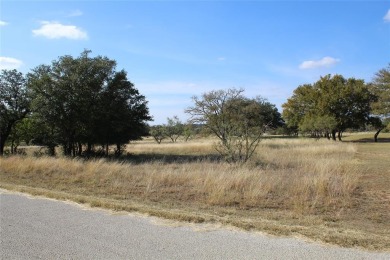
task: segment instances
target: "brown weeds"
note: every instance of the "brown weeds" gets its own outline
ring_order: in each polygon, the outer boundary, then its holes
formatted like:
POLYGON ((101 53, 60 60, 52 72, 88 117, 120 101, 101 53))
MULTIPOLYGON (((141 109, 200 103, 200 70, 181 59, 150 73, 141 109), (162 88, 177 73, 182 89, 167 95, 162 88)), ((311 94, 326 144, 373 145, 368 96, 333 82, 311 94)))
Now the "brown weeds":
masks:
MULTIPOLYGON (((298 213, 314 213, 318 211, 332 211, 349 206, 351 196, 356 188, 358 169, 351 160, 355 151, 354 145, 323 142, 315 142, 311 140, 274 140, 263 142, 259 148, 257 158, 247 165, 233 165, 222 162, 204 159, 185 162, 164 162, 164 157, 159 161, 139 163, 107 161, 103 159, 86 161, 79 159, 55 158, 13 157, 0 159, 1 181, 56 190, 75 192, 85 195, 93 195, 106 197, 147 199, 153 201, 169 201, 173 204, 178 203, 193 203, 222 206, 236 206, 240 208, 275 208, 293 210, 298 213)), ((135 144, 130 147, 135 154, 163 154, 171 158, 175 156, 212 153, 212 141, 175 144, 135 144)))
POLYGON ((188 142, 156 144, 149 140, 132 143, 127 146, 128 156, 121 161, 115 161, 111 159, 71 159, 60 157, 54 158, 44 157, 36 158, 32 156, 0 158, 0 187, 64 200, 68 199, 81 203, 87 203, 91 206, 116 210, 137 211, 155 216, 178 220, 197 222, 216 222, 235 226, 245 229, 255 229, 274 234, 291 235, 300 234, 314 239, 346 246, 360 246, 371 249, 390 249, 390 234, 388 212, 388 161, 378 159, 374 152, 381 148, 380 153, 388 154, 388 146, 363 146, 359 144, 333 142, 325 140, 316 141, 309 139, 267 139, 262 141, 253 160, 244 165, 232 165, 220 161, 213 147, 215 139, 201 139, 188 142))

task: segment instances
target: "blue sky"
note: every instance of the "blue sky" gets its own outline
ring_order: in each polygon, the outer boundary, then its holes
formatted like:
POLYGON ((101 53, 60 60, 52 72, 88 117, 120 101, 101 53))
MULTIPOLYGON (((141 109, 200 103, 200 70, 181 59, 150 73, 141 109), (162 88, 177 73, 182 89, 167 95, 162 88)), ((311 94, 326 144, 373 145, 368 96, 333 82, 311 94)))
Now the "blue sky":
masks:
POLYGON ((60 56, 67 55, 77 56, 85 49, 92 49, 92 55, 102 55, 117 60, 117 70, 126 69, 128 77, 148 100, 151 115, 156 119, 152 124, 165 123, 167 117, 179 116, 184 122, 187 118, 183 110, 192 104, 191 97, 211 90, 233 88, 244 88, 247 97, 263 96, 278 107, 281 113, 281 105, 291 96, 294 89, 302 84, 316 82, 322 75, 339 73, 347 77, 361 78, 369 82, 378 70, 387 66, 390 61, 390 1, 384 1, 183 1, 127 1, 123 0, 99 1, 88 0, 80 1, 39 1, 1 0, 0 5, 0 69, 16 68, 25 74, 40 64, 49 64, 60 56))

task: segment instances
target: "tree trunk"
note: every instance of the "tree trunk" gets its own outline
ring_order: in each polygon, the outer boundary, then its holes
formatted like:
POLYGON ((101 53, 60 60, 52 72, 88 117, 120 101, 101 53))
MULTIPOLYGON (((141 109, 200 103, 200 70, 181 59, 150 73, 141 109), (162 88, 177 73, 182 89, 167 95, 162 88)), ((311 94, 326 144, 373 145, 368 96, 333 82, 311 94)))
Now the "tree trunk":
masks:
POLYGON ((11 132, 12 126, 14 123, 15 122, 10 122, 12 123, 8 124, 6 129, 5 132, 1 133, 0 134, 0 156, 2 156, 4 155, 4 151, 5 143, 11 132))
POLYGON ((55 148, 57 146, 53 145, 49 145, 48 148, 48 152, 50 156, 55 156, 56 155, 55 148))
POLYGON ((11 146, 10 151, 11 149, 11 154, 14 154, 14 140, 11 141, 11 146))
POLYGON ((121 144, 119 143, 116 144, 117 147, 115 153, 116 156, 120 156, 122 153, 121 144))
POLYGON ((379 133, 385 128, 382 128, 378 129, 379 130, 375 133, 374 137, 374 141, 377 142, 377 140, 379 133))
POLYGON ((63 145, 63 151, 65 156, 71 156, 71 150, 72 152, 71 143, 68 139, 68 141, 65 141, 63 145))
POLYGON ((82 154, 82 146, 81 142, 78 142, 78 156, 81 156, 82 154))
POLYGON ((0 134, 0 156, 3 156, 4 152, 5 140, 4 136, 0 134))
POLYGON ((72 156, 75 157, 76 157, 76 145, 73 141, 71 145, 72 156))
POLYGON ((332 138, 335 142, 336 140, 336 130, 332 130, 332 138))
POLYGON ((90 156, 92 151, 92 144, 88 142, 87 147, 87 156, 90 156))
POLYGON ((342 131, 339 131, 338 134, 338 140, 341 141, 342 141, 342 131))
MULTIPOLYGON (((53 142, 50 142, 47 146, 48 150, 48 154, 51 156, 55 156, 56 154, 56 149, 55 151, 57 144, 53 142)), ((55 128, 51 127, 51 136, 55 135, 54 134, 54 129, 55 128)))

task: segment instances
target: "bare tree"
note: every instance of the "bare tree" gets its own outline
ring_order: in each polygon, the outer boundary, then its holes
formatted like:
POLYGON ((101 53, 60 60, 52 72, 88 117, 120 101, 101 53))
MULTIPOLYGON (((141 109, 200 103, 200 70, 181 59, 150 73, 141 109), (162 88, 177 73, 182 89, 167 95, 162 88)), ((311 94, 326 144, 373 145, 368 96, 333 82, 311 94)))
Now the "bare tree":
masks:
POLYGON ((255 151, 261 139, 262 134, 270 127, 276 127, 282 123, 281 117, 274 105, 261 98, 249 99, 243 96, 243 89, 230 89, 224 90, 212 91, 208 93, 204 93, 201 97, 193 97, 194 106, 187 109, 186 113, 191 114, 191 122, 204 124, 220 141, 216 146, 216 150, 229 162, 244 162, 248 161, 255 151))

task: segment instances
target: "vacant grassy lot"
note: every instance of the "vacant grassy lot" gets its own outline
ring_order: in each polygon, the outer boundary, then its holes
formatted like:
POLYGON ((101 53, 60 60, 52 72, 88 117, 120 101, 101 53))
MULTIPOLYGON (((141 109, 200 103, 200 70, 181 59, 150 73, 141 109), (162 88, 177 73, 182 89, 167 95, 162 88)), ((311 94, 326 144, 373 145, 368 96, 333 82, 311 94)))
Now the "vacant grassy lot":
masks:
MULTIPOLYGON (((390 250, 390 142, 372 143, 365 139, 373 137, 369 135, 345 136, 345 142, 336 142, 325 140, 269 138, 262 141, 255 158, 245 166, 230 165, 220 161, 213 148, 213 140, 203 139, 188 142, 155 144, 150 139, 128 145, 128 155, 119 161, 106 159, 92 160, 57 158, 12 157, 0 159, 0 187, 62 199, 67 199, 96 206, 119 210, 136 211, 171 219, 198 222, 211 222, 227 224, 247 229, 264 231, 273 234, 302 236, 316 240, 347 246, 355 246, 379 250, 390 250)), ((390 135, 381 134, 381 138, 388 138, 390 135)))

